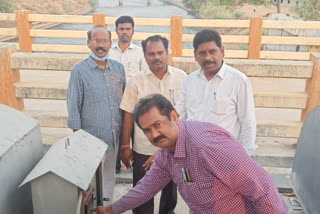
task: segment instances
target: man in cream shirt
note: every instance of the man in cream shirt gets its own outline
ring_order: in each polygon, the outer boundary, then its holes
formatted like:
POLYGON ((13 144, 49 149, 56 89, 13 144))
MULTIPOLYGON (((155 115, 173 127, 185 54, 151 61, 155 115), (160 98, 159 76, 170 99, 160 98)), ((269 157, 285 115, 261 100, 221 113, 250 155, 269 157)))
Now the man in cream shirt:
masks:
POLYGON ((236 69, 228 65, 223 61, 224 53, 224 48, 221 44, 221 37, 215 30, 202 30, 195 35, 193 42, 195 59, 201 68, 191 73, 186 79, 175 107, 182 120, 190 120, 214 123, 222 127, 238 139, 249 155, 253 154, 257 148, 255 141, 256 137, 256 123, 255 112, 252 88, 248 78, 242 73, 236 69))
MULTIPOLYGON (((144 74, 138 75, 132 78, 128 83, 122 100, 120 106, 124 113, 121 137, 121 155, 123 163, 129 168, 131 167, 131 163, 133 160, 133 185, 135 186, 139 180, 143 177, 153 162, 158 148, 152 145, 139 127, 134 123, 133 114, 134 108, 139 99, 151 94, 158 93, 163 95, 174 104, 177 99, 184 80, 186 76, 186 73, 180 69, 168 66, 168 40, 158 35, 155 35, 148 38, 142 42, 144 56, 149 67, 148 71, 144 74), (134 132, 133 152, 130 148, 130 138, 134 132)), ((173 213, 177 202, 177 192, 176 185, 171 181, 162 191, 160 202, 159 213, 162 214, 169 214, 173 213)), ((151 200, 133 210, 133 214, 153 214, 154 212, 153 198, 151 200)))

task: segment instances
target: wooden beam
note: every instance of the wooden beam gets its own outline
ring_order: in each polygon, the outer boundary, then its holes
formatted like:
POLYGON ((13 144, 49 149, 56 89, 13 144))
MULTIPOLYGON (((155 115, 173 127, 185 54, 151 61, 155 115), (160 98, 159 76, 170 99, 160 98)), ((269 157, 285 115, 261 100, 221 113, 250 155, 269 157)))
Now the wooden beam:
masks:
POLYGON ((305 91, 309 94, 309 98, 307 103, 307 107, 301 112, 301 121, 304 121, 309 112, 315 107, 319 105, 320 105, 320 57, 320 53, 312 53, 310 57, 311 62, 312 60, 313 65, 313 69, 312 78, 306 81, 306 87, 305 91))
POLYGON ((93 22, 94 26, 100 25, 105 27, 106 29, 107 27, 107 26, 105 22, 105 18, 106 14, 104 13, 94 13, 93 16, 93 22))
POLYGON ((19 41, 20 49, 21 52, 32 52, 32 49, 33 39, 30 34, 30 30, 32 29, 32 23, 29 21, 29 17, 30 11, 24 10, 18 10, 20 11, 16 11, 16 16, 18 32, 19 41))
POLYGON ((23 99, 17 99, 15 90, 14 83, 20 81, 20 75, 19 70, 11 68, 10 59, 10 55, 16 51, 16 49, 14 45, 0 45, 0 103, 3 104, 7 105, 14 108, 18 110, 23 110, 24 106, 23 99))
POLYGON ((171 56, 174 57, 182 56, 182 52, 183 36, 183 17, 181 16, 172 16, 171 19, 171 52, 172 50, 171 56))
POLYGON ((260 53, 262 34, 262 29, 263 19, 260 17, 254 17, 250 19, 250 26, 248 52, 248 59, 260 59, 260 53))

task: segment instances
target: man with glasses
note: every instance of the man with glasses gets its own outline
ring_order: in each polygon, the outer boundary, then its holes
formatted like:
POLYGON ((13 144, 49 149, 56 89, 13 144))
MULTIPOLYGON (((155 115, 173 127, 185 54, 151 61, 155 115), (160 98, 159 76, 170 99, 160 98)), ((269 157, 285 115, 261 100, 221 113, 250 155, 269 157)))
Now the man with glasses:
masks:
POLYGON ((87 44, 91 51, 90 56, 80 63, 75 65, 71 73, 68 89, 67 99, 68 113, 68 127, 74 130, 82 129, 95 136, 109 145, 102 161, 102 175, 103 197, 103 205, 109 205, 112 203, 115 181, 115 167, 123 113, 119 107, 126 84, 126 79, 123 65, 116 61, 108 59, 108 53, 111 46, 111 33, 102 26, 97 26, 88 32, 88 37, 87 44))

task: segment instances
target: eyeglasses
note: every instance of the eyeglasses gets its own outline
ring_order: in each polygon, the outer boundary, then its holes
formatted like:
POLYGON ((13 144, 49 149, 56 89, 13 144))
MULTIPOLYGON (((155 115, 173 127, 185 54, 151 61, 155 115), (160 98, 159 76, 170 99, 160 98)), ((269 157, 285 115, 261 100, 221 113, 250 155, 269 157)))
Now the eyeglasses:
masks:
POLYGON ((94 44, 106 44, 111 40, 103 39, 94 39, 96 40, 92 40, 90 41, 94 44))

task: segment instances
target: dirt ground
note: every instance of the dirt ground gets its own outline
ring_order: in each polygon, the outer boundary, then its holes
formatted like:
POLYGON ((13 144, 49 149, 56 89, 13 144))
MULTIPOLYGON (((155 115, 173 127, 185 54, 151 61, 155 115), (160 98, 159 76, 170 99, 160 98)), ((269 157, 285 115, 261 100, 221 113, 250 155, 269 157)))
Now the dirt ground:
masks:
POLYGON ((14 0, 14 6, 15 10, 29 10, 33 13, 42 14, 67 14, 71 12, 72 11, 82 8, 86 6, 89 6, 88 0, 27 0, 29 1, 23 0, 14 0))

